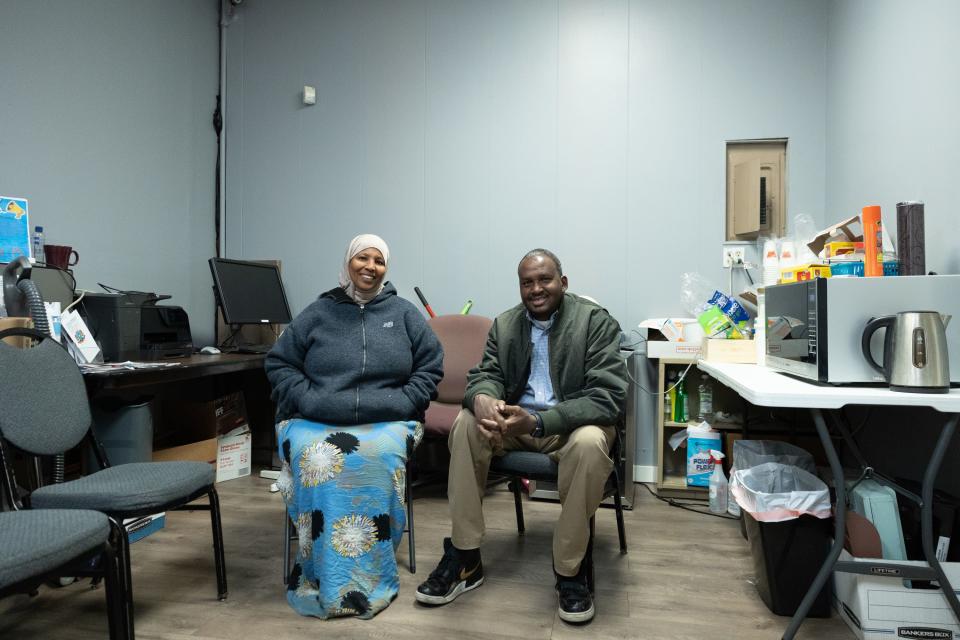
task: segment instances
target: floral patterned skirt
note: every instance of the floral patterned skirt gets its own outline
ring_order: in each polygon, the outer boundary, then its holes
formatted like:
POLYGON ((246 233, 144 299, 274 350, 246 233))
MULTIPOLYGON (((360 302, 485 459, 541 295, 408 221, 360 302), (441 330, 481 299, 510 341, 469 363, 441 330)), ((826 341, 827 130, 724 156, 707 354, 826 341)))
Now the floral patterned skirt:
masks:
POLYGON ((298 534, 299 544, 296 560, 288 580, 287 601, 301 615, 324 618, 353 615, 369 619, 386 607, 398 593, 399 577, 395 554, 405 527, 405 468, 408 451, 412 451, 422 435, 422 425, 416 422, 389 422, 346 427, 327 425, 302 419, 293 419, 277 423, 279 450, 283 465, 278 485, 298 534))

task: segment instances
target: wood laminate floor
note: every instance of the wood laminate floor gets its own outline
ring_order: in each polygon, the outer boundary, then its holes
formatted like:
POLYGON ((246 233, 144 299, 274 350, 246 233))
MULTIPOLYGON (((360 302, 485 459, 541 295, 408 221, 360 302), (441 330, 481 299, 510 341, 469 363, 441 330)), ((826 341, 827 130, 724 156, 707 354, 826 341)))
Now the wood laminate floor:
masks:
MULTIPOLYGON (((413 592, 439 561, 443 536, 449 535, 447 508, 442 486, 420 488, 415 502, 417 574, 409 574, 406 538, 400 548, 401 591, 391 606, 372 620, 342 619, 327 621, 300 617, 286 605, 281 573, 282 503, 279 494, 268 493, 269 481, 253 476, 220 484, 229 586, 228 600, 217 602, 208 514, 202 511, 167 513, 167 528, 132 546, 136 634, 142 640, 176 640, 360 638, 490 638, 530 640, 580 638, 595 640, 619 638, 666 639, 735 638, 739 640, 780 638, 788 619, 770 614, 755 592, 750 552, 736 522, 687 512, 655 500, 638 484, 636 508, 626 513, 629 554, 620 556, 613 509, 602 508, 597 517, 597 616, 588 626, 570 626, 559 619, 552 579, 550 541, 558 504, 525 499, 526 536, 518 537, 511 495, 503 487, 493 490, 486 501, 487 536, 483 551, 486 584, 442 608, 425 608, 414 602, 413 592)), ((0 601, 0 638, 12 640, 47 639, 69 640, 107 637, 103 590, 91 590, 88 581, 58 589, 42 588, 38 597, 17 596, 0 601)), ((806 621, 797 637, 823 640, 855 638, 836 614, 832 618, 806 621)))

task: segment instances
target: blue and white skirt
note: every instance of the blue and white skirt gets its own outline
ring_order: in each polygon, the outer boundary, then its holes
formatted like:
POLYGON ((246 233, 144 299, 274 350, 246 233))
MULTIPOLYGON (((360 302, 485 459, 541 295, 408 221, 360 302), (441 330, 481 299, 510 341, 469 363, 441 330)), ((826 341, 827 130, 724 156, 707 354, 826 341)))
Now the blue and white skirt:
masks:
POLYGON ((277 423, 278 446, 283 465, 278 485, 298 534, 299 546, 295 564, 288 579, 287 600, 300 615, 324 618, 353 615, 369 619, 388 606, 399 590, 399 577, 395 554, 406 526, 405 497, 407 457, 422 437, 422 424, 415 422, 388 422, 345 427, 327 425, 303 419, 291 419, 277 423))

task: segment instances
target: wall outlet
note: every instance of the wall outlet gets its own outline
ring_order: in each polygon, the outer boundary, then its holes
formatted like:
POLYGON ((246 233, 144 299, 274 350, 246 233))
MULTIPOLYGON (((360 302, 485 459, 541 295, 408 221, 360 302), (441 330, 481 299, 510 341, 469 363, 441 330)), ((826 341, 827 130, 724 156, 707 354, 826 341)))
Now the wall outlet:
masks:
POLYGON ((722 260, 722 264, 724 268, 728 268, 738 264, 743 264, 747 261, 745 244, 741 243, 725 243, 722 248, 723 249, 722 260))

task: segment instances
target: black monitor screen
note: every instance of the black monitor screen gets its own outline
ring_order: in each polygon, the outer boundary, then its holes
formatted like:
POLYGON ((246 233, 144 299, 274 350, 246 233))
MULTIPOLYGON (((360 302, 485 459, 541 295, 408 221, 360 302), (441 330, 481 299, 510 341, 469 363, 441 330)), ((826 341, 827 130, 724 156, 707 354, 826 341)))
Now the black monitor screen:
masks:
POLYGON ((226 324, 288 324, 291 320, 291 314, 278 268, 272 264, 216 258, 211 258, 209 262, 219 303, 223 313, 226 324))

